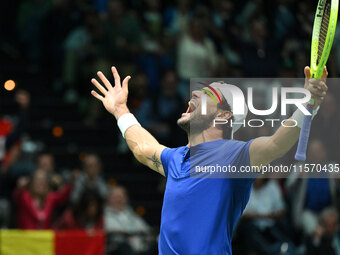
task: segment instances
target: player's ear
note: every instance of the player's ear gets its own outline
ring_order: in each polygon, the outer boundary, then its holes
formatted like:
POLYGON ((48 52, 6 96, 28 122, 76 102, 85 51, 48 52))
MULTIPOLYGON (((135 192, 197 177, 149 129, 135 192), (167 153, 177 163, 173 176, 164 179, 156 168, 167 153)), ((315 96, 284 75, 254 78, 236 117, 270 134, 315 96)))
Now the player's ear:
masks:
POLYGON ((219 111, 216 117, 218 117, 220 119, 224 119, 228 120, 232 118, 232 112, 231 112, 227 110, 222 110, 224 111, 219 111))

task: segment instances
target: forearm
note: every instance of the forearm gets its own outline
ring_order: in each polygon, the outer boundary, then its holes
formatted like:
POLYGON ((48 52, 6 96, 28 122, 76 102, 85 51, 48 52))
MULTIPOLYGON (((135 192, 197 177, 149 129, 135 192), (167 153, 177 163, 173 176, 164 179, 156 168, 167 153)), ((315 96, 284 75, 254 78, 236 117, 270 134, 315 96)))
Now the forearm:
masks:
MULTIPOLYGON (((142 163, 145 163, 146 159, 146 155, 148 154, 148 150, 153 147, 155 147, 159 145, 158 141, 145 129, 139 125, 133 125, 126 130, 123 135, 125 138, 129 148, 132 152, 138 161, 142 163)), ((113 114, 118 122, 119 118, 126 114, 130 113, 130 112, 127 107, 128 106, 123 106, 113 114)))
POLYGON ((130 149, 138 160, 142 163, 143 163, 145 156, 146 153, 149 148, 155 147, 160 144, 158 142, 147 130, 140 126, 136 125, 135 125, 131 127, 125 132, 125 138, 128 145, 130 149))
MULTIPOLYGON (((301 110, 297 109, 294 113, 292 117, 284 122, 285 126, 281 126, 275 133, 275 134, 269 137, 261 137, 254 140, 251 144, 249 149, 250 159, 250 164, 254 166, 262 166, 269 163, 278 158, 286 154, 293 146, 297 142, 303 122, 304 116, 301 110)), ((326 67, 324 68, 324 72, 321 79, 310 79, 311 75, 310 68, 306 66, 304 70, 305 76, 305 83, 304 87, 310 92, 314 108, 312 118, 314 118, 317 113, 319 107, 326 95, 326 92, 328 88, 325 82, 328 74, 326 67)))
MULTIPOLYGON (((131 126, 126 129, 121 127, 125 125, 123 125, 118 121, 122 133, 125 138, 129 148, 132 152, 137 160, 141 163, 147 166, 163 175, 164 173, 160 158, 162 150, 166 147, 159 144, 159 142, 145 129, 137 122, 136 124, 132 122, 131 126)), ((126 113, 115 116, 118 120, 128 112, 125 111, 126 113)), ((129 116, 129 118, 134 118, 133 116, 129 116)))
MULTIPOLYGON (((296 110, 291 118, 285 121, 281 127, 271 136, 267 137, 260 137, 254 140, 250 147, 250 157, 251 165, 258 166, 262 166, 267 164, 285 155, 295 144, 299 140, 300 131, 303 121, 304 116, 300 110, 296 110)), ((317 108, 313 113, 313 117, 317 114, 317 108)))
MULTIPOLYGON (((283 124, 275 133, 271 138, 271 143, 273 151, 277 154, 277 157, 280 157, 286 154, 294 145, 298 140, 300 134, 300 130, 302 126, 305 115, 304 116, 300 110, 296 110, 290 119, 286 120, 283 124)), ((311 118, 313 119, 316 115, 318 111, 319 107, 317 105, 313 111, 311 118)))
POLYGON ((288 127, 282 126, 275 132, 273 136, 270 137, 270 142, 273 152, 277 158, 280 157, 284 156, 295 144, 298 140, 300 132, 300 128, 296 126, 297 127, 289 127, 294 125, 294 122, 291 118, 287 120, 283 123, 288 127))

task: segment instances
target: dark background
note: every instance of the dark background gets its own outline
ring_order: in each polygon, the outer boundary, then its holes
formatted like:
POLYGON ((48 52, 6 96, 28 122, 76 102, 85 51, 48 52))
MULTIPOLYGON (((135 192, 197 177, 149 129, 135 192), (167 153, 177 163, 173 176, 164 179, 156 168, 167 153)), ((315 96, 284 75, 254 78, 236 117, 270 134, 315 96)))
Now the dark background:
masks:
MULTIPOLYGON (((238 1, 223 0, 201 1, 170 1, 148 0, 143 1, 93 0, 28 0, 24 1, 0 1, 0 83, 4 84, 6 80, 13 79, 17 85, 14 91, 7 91, 0 85, 0 114, 10 116, 15 126, 20 110, 14 99, 15 92, 21 89, 28 91, 31 97, 30 118, 23 136, 19 155, 11 167, 19 162, 28 161, 33 162, 37 154, 47 150, 54 155, 57 171, 71 171, 81 169, 82 159, 86 153, 97 153, 103 161, 102 175, 109 184, 120 184, 128 190, 132 207, 142 209, 138 211, 150 225, 158 229, 165 181, 157 174, 140 165, 128 151, 117 127, 116 122, 90 94, 92 87, 90 81, 100 69, 112 80, 110 66, 116 66, 121 76, 131 75, 129 101, 129 107, 143 125, 165 145, 172 147, 186 144, 186 136, 175 124, 181 112, 186 111, 190 77, 270 77, 293 78, 303 77, 303 67, 309 64, 310 46, 312 27, 317 1, 270 0, 238 1), (63 136, 57 137, 52 132, 55 127, 63 128, 63 136), (195 43, 202 46, 200 52, 190 51, 195 43)), ((339 149, 340 142, 338 104, 336 98, 340 89, 332 87, 326 105, 321 110, 311 138, 322 142, 321 150, 327 152, 322 162, 339 162, 339 149)), ((337 33, 328 63, 329 77, 338 77, 340 70, 340 39, 337 33)), ((272 133, 267 129, 252 130, 245 129, 238 136, 244 140, 272 133)), ((300 230, 290 226, 289 235, 297 246, 304 243, 300 230)), ((282 190, 282 195, 287 203, 286 220, 290 220, 289 201, 284 179, 278 181, 282 190)), ((11 184, 6 193, 11 193, 20 174, 10 179, 11 184)), ((285 163, 293 163, 293 151, 281 161, 285 163)), ((235 243, 235 252, 244 245, 243 240, 235 243)), ((9 227, 15 227, 16 223, 13 218, 9 227)))

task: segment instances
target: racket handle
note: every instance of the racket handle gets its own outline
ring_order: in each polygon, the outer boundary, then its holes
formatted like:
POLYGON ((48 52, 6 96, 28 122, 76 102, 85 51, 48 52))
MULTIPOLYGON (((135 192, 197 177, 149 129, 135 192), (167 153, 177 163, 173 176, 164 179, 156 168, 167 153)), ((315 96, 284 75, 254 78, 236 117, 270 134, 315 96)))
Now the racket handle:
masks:
POLYGON ((295 155, 295 159, 299 161, 305 161, 306 159, 306 154, 309 137, 311 127, 313 110, 313 106, 308 104, 307 105, 306 109, 312 114, 310 115, 306 115, 304 116, 299 138, 297 150, 295 155))

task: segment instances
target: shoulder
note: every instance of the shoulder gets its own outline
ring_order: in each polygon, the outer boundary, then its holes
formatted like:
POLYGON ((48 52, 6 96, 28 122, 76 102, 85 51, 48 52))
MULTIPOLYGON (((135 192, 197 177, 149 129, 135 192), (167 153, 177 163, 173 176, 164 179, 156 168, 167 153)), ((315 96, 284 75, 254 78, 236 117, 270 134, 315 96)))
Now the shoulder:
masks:
POLYGON ((233 139, 219 139, 221 140, 216 140, 206 143, 214 143, 216 145, 227 146, 232 147, 236 146, 237 147, 244 146, 251 143, 253 140, 246 141, 242 141, 233 139))
POLYGON ((169 166, 175 167, 176 166, 176 162, 180 162, 183 158, 188 148, 187 146, 180 146, 182 147, 174 148, 170 148, 166 147, 162 150, 161 155, 160 157, 164 172, 164 173, 166 177, 168 176, 168 172, 169 166))
POLYGON ((161 158, 162 164, 165 164, 170 160, 174 158, 176 159, 179 157, 184 156, 185 151, 189 148, 186 146, 180 146, 182 147, 172 148, 166 147, 162 150, 161 154, 161 158))
POLYGON ((226 152, 239 154, 244 152, 245 156, 249 156, 249 147, 253 140, 248 141, 230 140, 225 140, 224 142, 220 143, 220 145, 219 146, 224 148, 226 152))
POLYGON ((226 140, 231 144, 239 146, 243 146, 250 145, 253 140, 254 139, 252 139, 248 141, 243 141, 237 140, 231 139, 233 140, 226 140))
POLYGON ((172 148, 166 147, 162 150, 161 155, 161 160, 170 158, 171 157, 177 156, 179 153, 183 153, 187 147, 188 146, 180 146, 182 147, 172 148))
POLYGON ((215 158, 217 157, 221 157, 225 158, 227 157, 230 159, 235 159, 241 156, 248 156, 249 158, 249 145, 251 144, 252 140, 247 142, 235 140, 223 139, 218 139, 220 140, 216 140, 203 143, 196 145, 191 147, 191 150, 192 154, 196 153, 198 154, 203 152, 206 153, 215 158))

